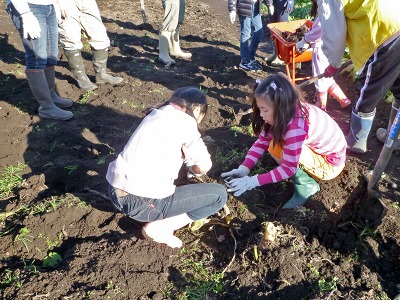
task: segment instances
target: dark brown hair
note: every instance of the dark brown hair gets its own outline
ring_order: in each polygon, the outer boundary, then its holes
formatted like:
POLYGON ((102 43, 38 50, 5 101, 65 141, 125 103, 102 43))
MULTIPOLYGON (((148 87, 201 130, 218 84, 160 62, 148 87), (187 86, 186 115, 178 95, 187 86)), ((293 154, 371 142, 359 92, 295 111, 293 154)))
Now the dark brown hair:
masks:
POLYGON ((255 134, 259 135, 263 129, 265 133, 271 132, 274 139, 274 143, 278 143, 282 147, 284 144, 284 136, 286 132, 288 123, 295 117, 297 107, 299 107, 301 111, 301 117, 304 117, 308 121, 308 113, 302 102, 304 101, 298 88, 294 86, 288 77, 282 73, 277 73, 279 74, 269 76, 254 87, 252 106, 253 110, 252 125, 255 134), (260 115, 260 111, 256 103, 256 98, 271 102, 274 108, 274 125, 266 124, 260 115))

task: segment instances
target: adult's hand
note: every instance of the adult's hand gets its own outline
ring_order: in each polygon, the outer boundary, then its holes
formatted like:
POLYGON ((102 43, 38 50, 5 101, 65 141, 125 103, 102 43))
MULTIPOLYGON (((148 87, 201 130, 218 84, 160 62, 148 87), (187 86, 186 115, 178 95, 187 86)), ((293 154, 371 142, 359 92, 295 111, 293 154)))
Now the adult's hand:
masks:
POLYGON ((231 11, 229 14, 229 18, 231 23, 234 24, 234 23, 236 19, 236 11, 231 11))
POLYGON ((58 5, 60 10, 62 20, 68 18, 69 14, 69 7, 71 0, 57 0, 58 5))
POLYGON ((284 5, 286 6, 285 13, 286 13, 290 14, 293 10, 294 6, 294 0, 287 0, 286 4, 284 5))
POLYGON ((32 12, 28 12, 21 15, 23 28, 23 37, 26 39, 30 38, 33 39, 39 38, 41 34, 41 29, 39 23, 37 19, 33 14, 32 12))
POLYGON ((228 187, 227 192, 232 192, 234 196, 239 196, 245 192, 254 188, 260 185, 256 175, 254 176, 247 176, 239 178, 235 178, 227 182, 226 182, 228 187))
POLYGON ((325 69, 324 73, 324 77, 333 77, 338 72, 339 68, 336 68, 331 65, 330 65, 325 69))
POLYGON ((299 53, 302 53, 309 48, 310 44, 309 43, 305 41, 304 36, 300 41, 296 43, 296 48, 299 53))
POLYGON ((239 178, 247 176, 250 172, 250 170, 246 167, 242 165, 241 165, 236 169, 234 169, 228 172, 223 173, 222 172, 221 177, 225 179, 225 181, 229 181, 235 178, 239 178))

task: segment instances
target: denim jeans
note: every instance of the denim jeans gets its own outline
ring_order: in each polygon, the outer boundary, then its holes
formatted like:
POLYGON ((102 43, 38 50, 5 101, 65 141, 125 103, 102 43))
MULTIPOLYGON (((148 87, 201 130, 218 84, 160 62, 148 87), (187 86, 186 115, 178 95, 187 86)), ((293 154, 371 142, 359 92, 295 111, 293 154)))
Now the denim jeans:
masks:
POLYGON ((26 57, 26 69, 44 69, 49 66, 57 65, 58 47, 58 25, 55 10, 53 5, 36 5, 28 3, 31 11, 38 20, 41 30, 41 34, 39 38, 35 39, 28 38, 27 40, 23 36, 23 26, 21 17, 17 11, 11 6, 9 8, 9 12, 12 20, 16 28, 20 34, 25 51, 26 57))
POLYGON ((225 204, 227 200, 227 193, 224 186, 216 183, 201 183, 197 184, 192 184, 176 187, 175 193, 168 197, 160 199, 156 199, 137 196, 129 194, 118 198, 115 187, 110 186, 109 191, 113 205, 120 211, 125 213, 133 219, 142 222, 149 222, 163 219, 186 213, 190 219, 197 220, 208 217, 222 208, 225 204))
POLYGON ((242 62, 247 62, 250 60, 254 60, 257 49, 263 35, 263 28, 261 16, 259 12, 259 6, 258 1, 254 6, 252 17, 248 17, 239 15, 239 19, 241 28, 240 43, 240 53, 242 62), (250 38, 251 39, 250 46, 249 43, 250 38))

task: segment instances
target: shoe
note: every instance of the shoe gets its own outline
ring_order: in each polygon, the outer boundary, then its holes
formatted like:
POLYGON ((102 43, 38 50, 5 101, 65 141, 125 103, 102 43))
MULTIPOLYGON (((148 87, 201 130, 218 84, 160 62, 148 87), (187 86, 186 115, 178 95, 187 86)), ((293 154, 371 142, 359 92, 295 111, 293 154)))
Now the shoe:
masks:
POLYGON ((250 63, 260 68, 261 71, 262 67, 262 66, 257 60, 253 59, 254 60, 250 60, 250 63))
POLYGON ((249 61, 245 62, 241 62, 239 66, 241 68, 245 70, 256 72, 261 70, 261 66, 256 64, 255 61, 249 61))

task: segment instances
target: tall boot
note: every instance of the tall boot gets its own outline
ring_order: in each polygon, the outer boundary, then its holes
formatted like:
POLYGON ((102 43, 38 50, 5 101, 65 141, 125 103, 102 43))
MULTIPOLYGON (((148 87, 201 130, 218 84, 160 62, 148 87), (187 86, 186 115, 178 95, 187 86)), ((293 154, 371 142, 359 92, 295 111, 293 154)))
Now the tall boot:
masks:
POLYGON ((172 36, 172 32, 166 31, 161 31, 159 37, 159 59, 166 65, 171 65, 177 63, 172 59, 169 54, 169 49, 171 42, 172 36))
POLYGON ((317 91, 316 94, 316 106, 317 106, 322 110, 326 111, 327 101, 327 92, 323 92, 317 91))
POLYGON ((28 80, 29 85, 33 95, 39 104, 38 114, 41 118, 45 118, 61 120, 67 120, 73 117, 73 113, 69 111, 62 110, 55 105, 51 96, 46 77, 44 70, 40 69, 36 69, 34 70, 26 70, 26 76, 28 80))
POLYGON ((267 58, 265 58, 265 60, 268 65, 275 66, 284 65, 285 63, 285 62, 278 58, 275 47, 274 46, 272 55, 267 58))
POLYGON ((77 81, 78 87, 86 91, 94 90, 98 87, 90 81, 86 74, 81 53, 81 50, 64 50, 65 53, 68 60, 69 65, 76 81, 77 81))
POLYGON ((294 193, 290 200, 285 204, 283 205, 282 209, 289 209, 297 207, 302 205, 313 195, 319 192, 320 188, 318 183, 311 177, 301 168, 298 168, 294 176, 291 177, 291 181, 293 182, 294 186, 294 193))
MULTIPOLYGON (((390 129, 399 109, 400 104, 400 100, 399 100, 395 98, 393 99, 391 111, 389 119, 388 129, 380 128, 377 129, 376 135, 377 139, 383 143, 384 143, 386 139, 387 133, 390 129)), ((397 140, 394 150, 400 150, 400 140, 397 140)))
POLYGON ((173 235, 174 231, 194 221, 190 219, 186 213, 161 220, 153 221, 155 222, 150 222, 145 225, 142 230, 143 235, 149 238, 158 243, 162 243, 166 244, 170 247, 174 248, 178 248, 182 247, 182 241, 177 237, 173 235))
POLYGON ((122 77, 114 76, 107 74, 107 64, 109 53, 108 55, 108 50, 107 48, 105 49, 97 50, 93 49, 93 64, 96 74, 96 83, 100 84, 107 83, 116 86, 122 84, 123 80, 123 78, 122 77))
POLYGON ((335 83, 331 85, 328 90, 328 93, 340 103, 341 108, 345 108, 349 106, 351 104, 351 100, 347 98, 347 97, 339 86, 335 83))
POLYGON ((170 41, 169 48, 170 55, 175 56, 173 57, 178 57, 186 59, 190 59, 192 56, 192 54, 187 52, 183 52, 180 47, 179 32, 179 27, 174 31, 172 32, 170 41))
POLYGON ((346 138, 347 144, 347 149, 352 152, 359 153, 365 153, 367 150, 367 140, 369 133, 371 129, 376 110, 372 112, 368 113, 362 113, 360 112, 356 113, 353 109, 352 112, 350 122, 350 129, 348 134, 346 138))
POLYGON ((57 93, 56 91, 55 78, 55 66, 50 66, 44 70, 46 78, 50 93, 51 97, 53 101, 57 106, 67 108, 72 106, 73 105, 73 101, 69 99, 60 97, 57 93))

